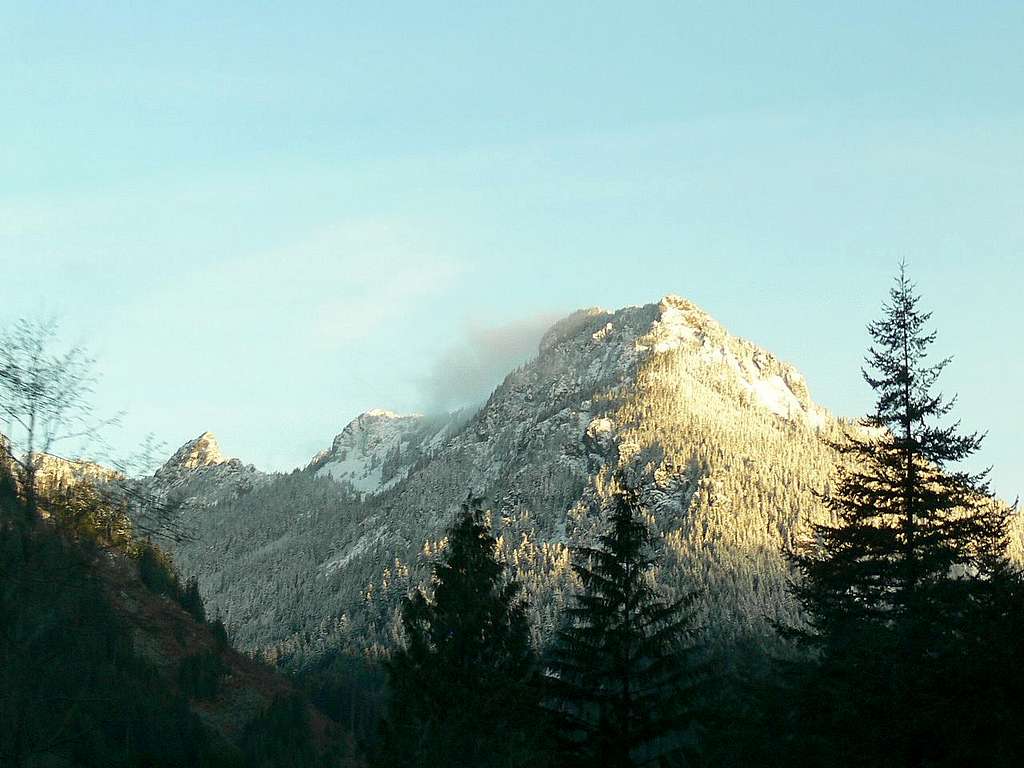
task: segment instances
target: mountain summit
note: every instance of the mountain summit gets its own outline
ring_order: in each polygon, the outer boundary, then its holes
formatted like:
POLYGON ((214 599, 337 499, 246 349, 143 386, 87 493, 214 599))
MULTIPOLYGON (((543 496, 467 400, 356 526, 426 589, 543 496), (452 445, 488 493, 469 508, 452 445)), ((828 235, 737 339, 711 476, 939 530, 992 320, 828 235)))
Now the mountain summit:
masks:
POLYGON ((234 499, 248 492, 257 485, 270 481, 272 476, 259 472, 252 464, 246 465, 236 458, 229 458, 223 454, 213 433, 208 431, 182 445, 163 466, 158 469, 152 478, 145 481, 147 493, 154 493, 157 498, 167 498, 173 490, 175 497, 196 509, 215 505, 226 499, 234 499))
MULTIPOLYGON (((599 308, 580 310, 558 322, 541 338, 536 359, 519 372, 512 372, 481 413, 498 409, 485 420, 497 431, 523 423, 549 395, 623 384, 643 359, 673 351, 688 354, 691 366, 713 370, 711 375, 731 379, 748 400, 783 418, 814 428, 823 427, 831 417, 826 410, 812 401, 802 373, 751 343, 733 336, 696 304, 673 294, 654 304, 612 312, 599 308), (535 368, 544 386, 526 389, 523 374, 535 368)), ((406 477, 414 463, 436 451, 466 420, 465 412, 444 416, 402 415, 376 408, 357 417, 335 438, 332 448, 315 456, 307 468, 321 477, 328 477, 362 494, 375 495, 390 489, 406 477)), ((608 433, 613 424, 604 417, 584 430, 589 440, 608 433)))
POLYGON ((215 435, 210 432, 204 432, 196 438, 185 443, 164 465, 164 469, 185 470, 193 470, 203 467, 225 463, 229 459, 224 456, 221 451, 215 435))

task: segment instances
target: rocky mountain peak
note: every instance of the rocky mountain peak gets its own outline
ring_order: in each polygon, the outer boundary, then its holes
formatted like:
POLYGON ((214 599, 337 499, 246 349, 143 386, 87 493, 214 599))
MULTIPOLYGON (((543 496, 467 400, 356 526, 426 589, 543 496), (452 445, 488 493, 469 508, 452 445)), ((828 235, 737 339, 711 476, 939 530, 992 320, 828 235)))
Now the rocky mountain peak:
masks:
MULTIPOLYGON (((590 419, 597 415, 585 393, 596 393, 632 383, 639 368, 656 356, 676 355, 682 368, 706 380, 717 381, 744 400, 779 417, 818 429, 830 419, 829 413, 812 401, 801 373, 749 341, 732 335, 700 306, 683 297, 669 293, 658 302, 609 311, 599 307, 583 308, 554 323, 540 341, 537 358, 508 376, 481 411, 470 420, 470 435, 458 438, 465 443, 489 442, 498 433, 533 431, 535 439, 558 421, 568 441, 586 434, 587 451, 600 444, 604 454, 612 451, 614 430, 606 418, 592 434, 587 430, 590 419), (554 415, 555 420, 540 427, 554 415)), ((322 477, 328 477, 365 496, 382 494, 407 476, 415 461, 441 449, 467 420, 467 414, 456 416, 401 415, 385 409, 374 409, 357 416, 335 437, 331 448, 314 456, 307 469, 322 477)), ((528 439, 525 433, 514 439, 520 443, 528 439)))
POLYGON ((163 466, 163 470, 193 470, 205 467, 227 463, 230 459, 222 454, 215 435, 210 432, 204 432, 196 438, 185 443, 163 466))
POLYGON ((164 500, 173 492, 178 502, 196 509, 206 509, 214 507, 226 500, 236 499, 273 480, 274 475, 261 472, 251 464, 244 464, 237 458, 229 458, 223 454, 213 433, 205 432, 180 447, 166 463, 155 472, 153 476, 143 481, 147 491, 164 500))
POLYGON ((719 340, 728 335, 721 325, 695 303, 679 296, 670 294, 664 297, 657 305, 658 317, 652 325, 649 335, 655 339, 654 352, 662 352, 689 344, 701 344, 707 339, 719 340))
POLYGON ((385 409, 373 409, 355 417, 334 439, 332 449, 334 453, 350 448, 374 451, 386 444, 391 443, 424 419, 422 414, 412 414, 402 415, 385 409))
POLYGON ((440 444, 464 419, 464 414, 457 413, 435 416, 416 414, 403 415, 383 409, 374 409, 357 416, 335 437, 331 448, 316 455, 307 468, 319 477, 328 477, 360 494, 376 494, 388 489, 404 478, 417 460, 436 449, 440 444))
POLYGON ((688 356, 692 364, 710 367, 718 372, 716 376, 727 376, 750 396, 751 402, 787 420, 800 421, 814 428, 821 427, 832 418, 828 411, 812 401, 805 379, 798 369, 750 341, 731 334, 703 309, 687 299, 669 294, 657 306, 658 316, 647 333, 636 340, 637 351, 649 355, 677 351, 688 356))

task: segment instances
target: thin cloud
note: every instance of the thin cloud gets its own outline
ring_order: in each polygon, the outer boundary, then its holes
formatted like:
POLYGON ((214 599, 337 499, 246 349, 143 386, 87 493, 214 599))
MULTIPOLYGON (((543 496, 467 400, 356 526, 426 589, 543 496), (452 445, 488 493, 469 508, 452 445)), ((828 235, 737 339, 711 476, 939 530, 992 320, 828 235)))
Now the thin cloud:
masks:
POLYGON ((460 339, 442 354, 422 383, 421 398, 426 412, 437 412, 482 403, 511 370, 536 355, 541 337, 561 315, 545 311, 496 326, 467 325, 460 339))

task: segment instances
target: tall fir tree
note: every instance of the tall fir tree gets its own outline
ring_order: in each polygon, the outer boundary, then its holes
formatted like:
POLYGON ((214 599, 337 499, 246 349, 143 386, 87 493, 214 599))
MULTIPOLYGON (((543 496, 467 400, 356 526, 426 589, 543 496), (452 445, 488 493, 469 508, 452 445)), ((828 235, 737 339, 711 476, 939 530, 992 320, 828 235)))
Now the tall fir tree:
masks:
POLYGON ((645 765, 687 765, 693 757, 694 694, 698 674, 694 648, 690 642, 692 594, 670 602, 659 594, 652 575, 661 558, 654 551, 653 538, 644 518, 638 489, 621 487, 612 497, 608 529, 600 538, 598 547, 574 549, 573 568, 583 586, 573 605, 566 609, 565 620, 548 658, 549 708, 554 711, 559 725, 561 751, 566 765, 622 767, 645 765))
POLYGON ((806 671, 807 710, 800 745, 807 763, 919 766, 943 764, 950 752, 942 722, 954 707, 949 691, 953 661, 962 648, 967 614, 1005 562, 1008 510, 993 498, 984 473, 970 473, 961 464, 978 450, 983 436, 961 432, 958 422, 943 424, 955 404, 933 390, 949 358, 930 363, 927 356, 936 334, 926 329, 931 315, 918 309, 919 299, 902 265, 880 319, 868 327, 872 339, 863 376, 877 396, 874 411, 862 422, 862 430, 837 446, 847 460, 839 470, 834 492, 824 497, 836 523, 814 526, 813 541, 790 557, 800 576, 792 585, 810 625, 795 634, 812 649, 818 662, 806 671))
POLYGON ((530 643, 529 627, 520 585, 505 574, 505 566, 495 558, 496 542, 485 524, 483 512, 468 503, 448 533, 448 546, 442 559, 434 565, 432 596, 420 589, 402 602, 403 645, 387 663, 390 699, 380 759, 381 765, 425 766, 540 766, 543 750, 536 687, 532 684, 537 662, 530 643))

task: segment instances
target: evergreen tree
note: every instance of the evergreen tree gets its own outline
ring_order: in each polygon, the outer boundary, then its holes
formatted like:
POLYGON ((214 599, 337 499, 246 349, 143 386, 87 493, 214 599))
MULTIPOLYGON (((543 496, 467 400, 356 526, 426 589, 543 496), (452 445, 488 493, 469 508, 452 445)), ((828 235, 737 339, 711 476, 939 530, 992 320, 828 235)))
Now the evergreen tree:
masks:
POLYGON ((560 721, 561 745, 569 765, 602 765, 611 768, 651 764, 686 765, 692 749, 693 704, 696 674, 692 647, 687 641, 692 621, 688 609, 692 594, 670 603, 659 595, 652 574, 660 559, 652 551, 652 536, 644 520, 637 489, 624 488, 613 495, 608 529, 599 539, 599 547, 575 549, 573 568, 582 583, 549 658, 551 706, 560 721))
POLYGON ((273 700, 268 708, 245 727, 242 737, 246 768, 310 768, 324 763, 317 759, 317 751, 308 736, 310 729, 308 706, 300 695, 278 696, 273 700))
POLYGON ((535 659, 530 644, 525 602, 519 597, 520 585, 505 577, 504 566, 495 558, 495 541, 485 525, 481 511, 466 504, 457 522, 449 529, 447 552, 433 567, 433 594, 428 596, 421 588, 402 602, 404 644, 387 664, 391 698, 380 759, 382 765, 427 766, 509 766, 538 764, 536 696, 530 682, 535 671, 535 659))
POLYGON ((863 375, 877 396, 874 412, 862 422, 863 431, 836 446, 850 460, 839 472, 833 493, 824 497, 837 522, 814 527, 814 542, 790 556, 801 577, 792 587, 806 614, 810 629, 794 633, 814 651, 819 663, 805 670, 808 703, 801 746, 809 763, 917 766, 939 764, 950 752, 942 731, 953 725, 942 721, 953 710, 949 690, 954 657, 961 651, 966 614, 999 563, 1005 562, 1007 511, 991 497, 985 474, 963 470, 960 464, 978 450, 982 436, 960 432, 959 423, 942 424, 955 403, 932 391, 948 359, 929 364, 927 355, 936 333, 925 330, 931 314, 918 310, 919 299, 902 266, 881 319, 868 326, 872 341, 863 375))

